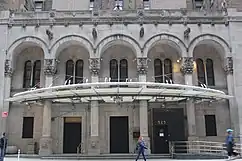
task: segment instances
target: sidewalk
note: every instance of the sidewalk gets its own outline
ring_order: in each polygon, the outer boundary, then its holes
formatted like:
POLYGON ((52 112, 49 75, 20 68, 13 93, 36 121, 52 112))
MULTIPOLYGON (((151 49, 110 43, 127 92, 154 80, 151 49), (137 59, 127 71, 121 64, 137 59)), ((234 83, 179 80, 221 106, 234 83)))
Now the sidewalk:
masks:
MULTIPOLYGON (((20 158, 19 161, 52 161, 50 160, 41 159, 31 158, 20 158)), ((195 159, 191 160, 183 160, 167 159, 150 159, 148 160, 157 161, 195 161, 193 160, 195 159)), ((16 158, 5 158, 4 161, 18 161, 18 159, 16 158)), ((217 160, 194 160, 196 161, 225 161, 225 159, 215 159, 217 160)), ((107 160, 110 161, 134 161, 135 159, 132 160, 128 159, 126 160, 107 160)), ((71 161, 69 160, 59 160, 53 159, 56 161, 71 161)), ((237 161, 242 161, 242 159, 237 159, 237 161)), ((83 161, 91 161, 89 160, 80 160, 83 161)), ((71 160, 74 161, 81 161, 79 160, 71 160)), ((143 160, 141 159, 140 159, 141 161, 143 160)), ((94 160, 97 161, 98 161, 98 160, 94 160)), ((100 158, 99 160, 100 161, 100 158)))

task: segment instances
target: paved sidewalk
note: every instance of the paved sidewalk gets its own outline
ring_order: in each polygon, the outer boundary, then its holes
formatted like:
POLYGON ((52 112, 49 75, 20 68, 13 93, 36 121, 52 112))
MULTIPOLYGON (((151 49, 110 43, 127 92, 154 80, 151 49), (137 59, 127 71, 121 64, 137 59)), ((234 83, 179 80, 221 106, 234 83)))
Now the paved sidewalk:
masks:
MULTIPOLYGON (((193 160, 183 160, 167 159, 150 159, 148 160, 155 161, 194 161, 194 158, 193 160)), ((34 159, 28 158, 20 158, 19 161, 49 161, 51 160, 38 159, 32 158, 34 159)), ((225 161, 227 159, 222 159, 206 160, 198 160, 196 159, 195 161, 225 161)), ((4 161, 18 161, 18 159, 16 158, 5 158, 4 161)), ((109 160, 102 160, 105 161, 134 161, 134 158, 133 160, 127 159, 129 160, 111 160, 107 159, 109 160)), ((90 160, 70 160, 73 161, 92 161, 90 160)), ((59 160, 53 159, 56 161, 71 161, 69 160, 59 160)), ((237 159, 237 161, 242 161, 242 159, 237 159)), ((91 160, 94 161, 101 161, 99 160, 91 160)), ((142 161, 142 159, 139 160, 142 161)))

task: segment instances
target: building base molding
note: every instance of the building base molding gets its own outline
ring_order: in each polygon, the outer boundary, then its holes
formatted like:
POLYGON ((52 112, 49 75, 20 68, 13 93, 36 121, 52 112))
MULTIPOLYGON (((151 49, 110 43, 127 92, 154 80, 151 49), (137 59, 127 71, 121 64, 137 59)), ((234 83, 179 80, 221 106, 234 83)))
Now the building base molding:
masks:
POLYGON ((100 153, 100 140, 99 136, 91 136, 90 139, 88 149, 88 155, 99 155, 100 153))
POLYGON ((39 155, 42 156, 47 156, 52 154, 53 153, 52 148, 52 138, 48 137, 42 137, 40 140, 40 146, 39 155))

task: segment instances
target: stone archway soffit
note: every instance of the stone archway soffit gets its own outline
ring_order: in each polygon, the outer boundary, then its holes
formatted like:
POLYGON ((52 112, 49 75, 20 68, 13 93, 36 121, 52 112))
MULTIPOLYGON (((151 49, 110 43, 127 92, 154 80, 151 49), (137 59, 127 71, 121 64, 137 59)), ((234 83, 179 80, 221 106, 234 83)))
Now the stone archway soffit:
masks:
POLYGON ((54 42, 52 46, 51 46, 49 50, 50 50, 50 53, 56 56, 57 53, 56 53, 60 46, 65 43, 68 42, 74 41, 79 42, 80 42, 80 45, 85 48, 88 52, 90 56, 92 56, 94 48, 94 45, 86 38, 82 36, 78 35, 67 35, 65 36, 60 38, 54 42))
POLYGON ((187 56, 186 52, 187 54, 188 49, 185 43, 179 38, 178 37, 171 34, 163 33, 160 34, 158 34, 151 37, 145 42, 143 48, 142 48, 144 52, 143 52, 145 57, 147 56, 149 51, 154 44, 162 40, 166 40, 170 41, 176 45, 176 49, 177 48, 181 51, 177 51, 181 53, 181 56, 185 57, 187 56))
POLYGON ((132 37, 127 35, 121 34, 113 34, 115 35, 111 35, 104 38, 98 43, 95 49, 95 53, 97 50, 97 56, 100 57, 102 53, 103 51, 104 53, 105 48, 112 42, 119 40, 123 41, 127 43, 131 46, 132 50, 134 50, 135 54, 138 55, 140 55, 138 54, 142 52, 141 47, 139 43, 132 37))
POLYGON ((192 56, 193 54, 193 52, 196 46, 199 45, 200 42, 205 41, 213 41, 219 44, 223 49, 225 53, 225 56, 231 56, 232 50, 232 48, 230 46, 223 38, 216 35, 210 34, 204 34, 200 35, 194 38, 190 43, 188 47, 189 51, 189 55, 192 56))
POLYGON ((26 37, 22 37, 16 40, 8 47, 7 52, 7 59, 12 59, 13 54, 14 50, 18 49, 16 48, 22 45, 23 44, 28 43, 32 43, 39 47, 44 51, 45 57, 49 57, 47 55, 49 54, 48 50, 48 46, 46 42, 40 38, 39 37, 31 36, 24 36, 26 37))

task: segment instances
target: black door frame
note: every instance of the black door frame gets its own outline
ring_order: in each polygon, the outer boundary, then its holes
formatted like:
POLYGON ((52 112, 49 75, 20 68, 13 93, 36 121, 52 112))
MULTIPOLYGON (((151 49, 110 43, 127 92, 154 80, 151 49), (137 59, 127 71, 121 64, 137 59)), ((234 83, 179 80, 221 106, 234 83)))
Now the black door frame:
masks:
MULTIPOLYGON (((169 141, 183 141, 187 140, 186 133, 186 122, 184 108, 171 108, 161 109, 153 108, 151 111, 151 118, 150 122, 152 126, 151 127, 151 144, 152 150, 151 148, 152 153, 154 153, 155 143, 155 138, 154 130, 155 126, 160 126, 158 125, 154 125, 158 123, 154 123, 160 119, 162 121, 167 121, 167 120, 163 118, 168 118, 168 122, 166 122, 168 127, 168 137, 169 141), (181 126, 179 132, 174 134, 174 128, 172 127, 175 121, 176 120, 170 120, 170 118, 177 118, 175 117, 178 116, 177 121, 179 122, 180 120, 181 126), (174 113, 173 117, 172 117, 168 117, 171 115, 172 116, 173 110, 174 112, 174 113), (169 109, 170 110, 170 113, 170 114, 164 114, 167 112, 169 113, 169 109), (156 112, 156 115, 160 115, 159 116, 155 116, 155 114, 156 112), (177 134, 181 134, 179 135, 177 137, 177 134), (165 111, 162 111, 163 110, 165 111), (164 115, 166 116, 163 116, 164 115), (172 123, 169 123, 170 122, 172 123)), ((163 124, 162 122, 159 123, 163 124)))
POLYGON ((113 154, 118 153, 129 153, 129 116, 110 116, 109 119, 109 152, 111 153, 115 153, 113 154), (126 125, 127 131, 126 129, 127 133, 127 137, 126 135, 127 139, 124 141, 127 142, 126 147, 127 145, 126 150, 125 152, 120 152, 122 151, 118 152, 113 152, 112 149, 112 136, 111 132, 112 134, 111 129, 112 131, 111 126, 112 126, 111 122, 112 118, 116 118, 116 119, 120 118, 121 119, 125 119, 125 122, 127 122, 127 127, 126 125))
MULTIPOLYGON (((65 141, 66 137, 66 130, 65 127, 66 129, 69 123, 70 127, 71 125, 75 125, 79 126, 80 130, 79 133, 80 131, 79 135, 77 134, 75 134, 72 136, 76 138, 75 135, 79 136, 79 137, 78 141, 80 139, 79 143, 76 143, 79 145, 82 141, 82 117, 64 117, 63 120, 63 153, 76 154, 77 152, 76 148, 74 153, 74 151, 72 152, 67 152, 66 150, 66 146, 68 147, 67 143, 66 145, 66 139, 65 141)), ((69 132, 72 134, 72 131, 69 132)))

